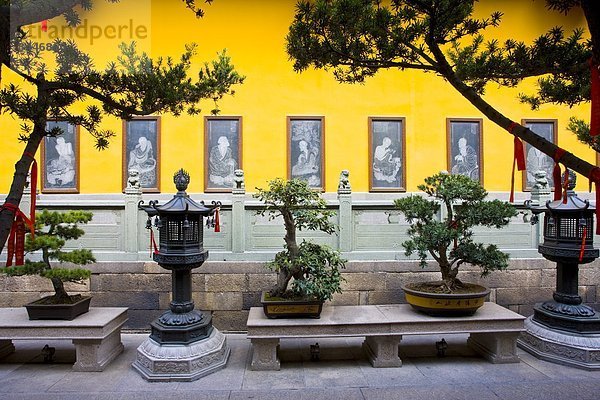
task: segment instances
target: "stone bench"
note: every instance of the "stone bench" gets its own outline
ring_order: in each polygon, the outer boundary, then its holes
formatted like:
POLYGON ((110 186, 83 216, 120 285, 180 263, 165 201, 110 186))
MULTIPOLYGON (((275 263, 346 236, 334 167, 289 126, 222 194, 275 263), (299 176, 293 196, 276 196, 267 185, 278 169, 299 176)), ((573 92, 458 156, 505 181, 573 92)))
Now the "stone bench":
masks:
POLYGON ((76 361, 72 369, 76 371, 103 371, 107 365, 123 351, 124 347, 121 341, 121 328, 127 320, 127 308, 90 308, 89 312, 81 315, 72 321, 56 320, 29 320, 26 308, 0 308, 0 359, 16 350, 11 340, 72 340, 76 350, 76 361))
POLYGON ((520 362, 516 352, 516 342, 520 332, 524 331, 524 317, 494 303, 486 302, 473 316, 448 318, 427 316, 416 312, 407 304, 389 305, 333 306, 324 307, 320 319, 268 319, 260 307, 251 307, 247 323, 248 337, 251 341, 253 351, 251 365, 252 370, 280 370, 280 363, 277 353, 280 339, 287 338, 340 337, 365 337, 363 348, 373 367, 399 367, 403 364, 399 356, 399 346, 403 335, 469 333, 468 345, 493 363, 509 363, 520 362))

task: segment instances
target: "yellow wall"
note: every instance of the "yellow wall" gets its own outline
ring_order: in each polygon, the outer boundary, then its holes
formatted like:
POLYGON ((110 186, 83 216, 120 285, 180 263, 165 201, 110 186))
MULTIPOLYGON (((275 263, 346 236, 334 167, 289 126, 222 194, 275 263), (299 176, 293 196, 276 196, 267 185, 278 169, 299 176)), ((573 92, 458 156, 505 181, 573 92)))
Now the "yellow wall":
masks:
MULTIPOLYGON (((178 0, 123 0, 117 4, 99 1, 88 19, 99 24, 114 23, 133 15, 151 28, 150 36, 140 44, 154 56, 179 54, 187 42, 199 43, 198 63, 214 58, 217 51, 226 48, 238 71, 247 77, 245 83, 236 88, 236 95, 220 102, 221 115, 243 116, 243 164, 248 190, 264 185, 267 180, 286 175, 286 116, 325 116, 326 191, 336 191, 340 169, 350 169, 353 191, 368 191, 368 131, 367 120, 369 116, 399 116, 406 117, 407 189, 413 192, 424 177, 446 168, 446 117, 481 118, 481 114, 439 77, 415 71, 381 71, 363 85, 348 85, 337 83, 330 72, 310 70, 299 75, 293 71, 285 49, 285 36, 294 12, 295 0, 218 0, 205 8, 206 16, 199 20, 178 0), (151 13, 143 6, 151 2, 151 13)), ((203 192, 204 117, 164 115, 162 119, 161 174, 163 191, 172 193, 171 175, 181 166, 192 175, 191 192, 203 192)), ((569 30, 586 22, 579 13, 568 17, 545 11, 543 2, 516 0, 482 1, 476 5, 481 16, 499 8, 505 14, 501 28, 488 30, 498 38, 531 39, 543 30, 561 24, 569 30)), ((511 119, 519 121, 523 118, 558 119, 558 144, 590 162, 595 162, 594 153, 579 143, 565 128, 571 115, 587 118, 590 105, 569 108, 548 105, 535 112, 517 101, 518 92, 532 92, 533 79, 514 89, 499 88, 493 84, 488 86, 485 98, 511 119)), ((94 149, 92 139, 81 129, 81 193, 117 193, 121 191, 122 150, 121 121, 106 117, 103 127, 118 132, 107 151, 99 152, 94 149)), ((484 118, 483 127, 483 144, 484 184, 489 191, 509 190, 513 137, 484 118)), ((12 177, 13 165, 23 149, 16 139, 20 122, 5 115, 0 117, 0 127, 5 136, 0 165, 0 193, 7 193, 12 177)), ((92 46, 85 42, 99 67, 115 56, 117 40, 99 40, 92 46)), ((21 82, 5 70, 2 84, 21 82)), ((203 103, 203 114, 208 115, 213 104, 203 103)), ((579 189, 583 190, 588 184, 580 180, 579 189)))

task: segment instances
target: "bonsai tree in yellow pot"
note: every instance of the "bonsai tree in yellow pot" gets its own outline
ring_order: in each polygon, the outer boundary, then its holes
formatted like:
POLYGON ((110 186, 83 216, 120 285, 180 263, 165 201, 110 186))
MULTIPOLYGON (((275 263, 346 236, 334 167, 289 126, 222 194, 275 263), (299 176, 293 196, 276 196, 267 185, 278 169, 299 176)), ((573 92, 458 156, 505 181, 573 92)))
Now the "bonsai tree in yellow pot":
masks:
POLYGON ((472 314, 483 302, 489 291, 481 286, 462 282, 458 277, 459 267, 465 263, 481 267, 481 275, 485 276, 494 270, 502 270, 508 267, 508 256, 492 244, 475 243, 472 228, 478 226, 500 228, 506 226, 516 214, 515 208, 508 203, 498 200, 486 201, 487 192, 479 183, 463 175, 450 175, 446 173, 439 173, 425 179, 425 183, 417 187, 431 198, 415 195, 395 200, 395 206, 403 212, 410 225, 408 232, 410 239, 402 244, 408 256, 416 252, 422 267, 426 266, 428 257, 432 257, 440 268, 441 281, 408 284, 404 286, 407 301, 416 308, 431 314, 472 314), (441 308, 446 304, 451 306, 449 312, 441 308), (443 218, 438 218, 438 214, 444 207, 443 218), (458 294, 464 295, 457 300, 451 300, 458 294))
POLYGON ((297 230, 317 230, 330 234, 335 233, 336 226, 330 221, 333 212, 327 209, 325 201, 318 192, 310 188, 307 182, 299 179, 285 180, 278 178, 269 182, 268 189, 257 188, 257 193, 253 196, 266 203, 260 214, 269 214, 271 219, 282 216, 285 228, 285 249, 275 255, 275 259, 266 266, 277 272, 277 285, 268 293, 263 293, 263 303, 268 317, 298 316, 317 316, 324 301, 331 299, 334 293, 340 293, 342 279, 340 269, 346 265, 338 252, 325 245, 318 244, 303 240, 299 245, 297 241, 297 230), (290 299, 298 299, 304 302, 309 301, 311 305, 297 312, 289 312, 289 305, 274 307, 286 312, 269 315, 268 305, 283 303, 288 304, 290 299))

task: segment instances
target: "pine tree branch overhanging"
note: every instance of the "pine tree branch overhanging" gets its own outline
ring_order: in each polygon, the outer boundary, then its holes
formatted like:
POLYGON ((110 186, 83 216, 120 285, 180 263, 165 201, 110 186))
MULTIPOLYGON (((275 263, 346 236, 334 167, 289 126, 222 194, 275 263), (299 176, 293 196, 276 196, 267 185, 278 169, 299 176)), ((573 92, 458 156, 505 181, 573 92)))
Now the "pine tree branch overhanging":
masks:
MULTIPOLYGON (((600 35, 599 28, 600 2, 593 0, 568 1, 550 0, 547 5, 568 13, 573 7, 583 7, 592 40, 585 41, 581 32, 575 32, 566 38, 561 28, 556 28, 542 35, 531 45, 510 40, 503 44, 493 41, 485 43, 482 31, 500 25, 502 14, 496 11, 487 18, 477 19, 473 17, 475 0, 392 0, 390 6, 386 7, 376 0, 300 0, 297 5, 296 13, 287 36, 287 50, 295 70, 300 72, 310 67, 333 70, 335 78, 343 82, 362 82, 380 69, 392 67, 394 63, 407 65, 416 61, 427 64, 429 70, 444 78, 464 97, 493 122, 553 158, 560 155, 560 163, 588 178, 598 172, 596 167, 568 152, 563 153, 555 144, 537 135, 530 130, 512 121, 482 97, 486 84, 493 81, 513 87, 527 77, 552 76, 558 79, 555 83, 570 86, 573 97, 561 99, 546 95, 545 101, 553 101, 571 105, 589 100, 589 92, 585 92, 590 80, 578 78, 582 75, 590 76, 585 66, 593 53, 596 62, 600 61, 598 56, 600 35)), ((554 83, 541 81, 540 86, 554 83)))

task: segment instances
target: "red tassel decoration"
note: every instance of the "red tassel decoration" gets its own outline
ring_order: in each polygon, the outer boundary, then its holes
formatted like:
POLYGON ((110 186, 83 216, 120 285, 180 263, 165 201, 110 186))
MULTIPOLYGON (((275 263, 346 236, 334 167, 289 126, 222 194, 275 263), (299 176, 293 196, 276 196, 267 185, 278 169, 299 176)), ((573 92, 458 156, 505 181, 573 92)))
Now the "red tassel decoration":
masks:
POLYGON ((582 241, 580 251, 579 258, 579 262, 582 262, 584 256, 585 248, 585 243, 587 235, 587 227, 586 225, 583 229, 582 241))
POLYGON ((215 213, 215 221, 214 231, 218 233, 219 231, 220 233, 220 221, 219 212, 219 208, 216 208, 215 213))
POLYGON ((25 225, 31 225, 31 223, 18 207, 11 204, 5 204, 0 208, 4 208, 13 211, 15 214, 14 220, 12 224, 7 244, 7 257, 6 266, 9 267, 13 265, 13 258, 15 261, 15 265, 24 265, 24 253, 25 231, 25 225))
POLYGON ((553 172, 554 194, 554 201, 561 200, 562 194, 561 176, 561 172, 559 162, 562 157, 566 152, 564 149, 558 147, 553 158, 555 162, 553 172))
POLYGON ((24 155, 28 156, 32 159, 31 172, 31 191, 30 214, 30 232, 33 239, 35 235, 35 221, 37 190, 38 171, 38 167, 37 162, 34 155, 28 152, 24 153, 24 155))
POLYGON ((6 267, 8 267, 12 266, 15 250, 15 246, 16 232, 15 225, 14 221, 9 235, 9 236, 7 244, 7 256, 6 267))
MULTIPOLYGON (((511 181, 511 189, 509 202, 514 203, 514 192, 515 176, 514 178, 515 170, 515 166, 520 172, 526 169, 525 160, 524 147, 522 142, 519 138, 515 136, 514 139, 514 154, 512 170, 511 181)), ((513 126, 511 123, 511 127, 508 131, 512 133, 513 126)))
POLYGON ((561 172, 559 163, 555 163, 553 171, 553 180, 555 188, 554 189, 554 201, 557 201, 561 199, 562 193, 561 176, 561 172))
POLYGON ((592 60, 590 60, 591 80, 591 110, 590 133, 591 136, 595 136, 600 135, 600 64, 594 64, 592 60))
POLYGON ((158 249, 154 236, 154 232, 152 228, 150 228, 150 255, 152 258, 152 254, 157 254, 159 253, 158 249))

